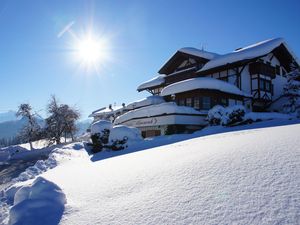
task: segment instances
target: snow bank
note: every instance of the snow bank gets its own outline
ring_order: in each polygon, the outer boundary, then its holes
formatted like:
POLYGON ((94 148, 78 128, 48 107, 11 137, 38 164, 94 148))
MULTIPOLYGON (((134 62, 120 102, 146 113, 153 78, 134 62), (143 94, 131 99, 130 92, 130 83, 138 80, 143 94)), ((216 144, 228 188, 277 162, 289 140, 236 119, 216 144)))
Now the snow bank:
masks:
POLYGON ((149 96, 145 98, 138 101, 133 102, 128 104, 125 108, 128 110, 132 110, 134 109, 143 107, 151 105, 159 104, 165 102, 165 101, 162 96, 158 96, 154 95, 156 96, 149 96))
POLYGON ((201 50, 191 47, 185 47, 180 49, 177 51, 184 53, 192 55, 203 58, 211 60, 212 59, 219 55, 218 54, 201 50))
POLYGON ((100 133, 102 133, 105 129, 110 130, 112 127, 112 123, 109 121, 104 120, 100 120, 96 122, 91 125, 91 134, 100 133))
POLYGON ((59 166, 43 175, 47 179, 59 185, 64 191, 68 199, 68 209, 60 221, 61 225, 78 224, 206 224, 299 224, 299 218, 300 154, 299 150, 300 136, 300 124, 295 125, 282 126, 259 129, 246 130, 202 137, 112 158, 92 163, 87 155, 85 158, 77 158, 73 161, 59 166))
POLYGON ((222 92, 233 94, 246 97, 251 97, 251 95, 244 92, 239 89, 235 86, 227 82, 226 82, 216 79, 208 77, 201 77, 199 78, 194 78, 178 82, 165 87, 161 92, 160 96, 166 96, 178 93, 199 89, 203 89, 218 90, 222 92))
POLYGON ((49 181, 42 177, 38 177, 31 185, 26 185, 22 187, 15 193, 14 198, 14 204, 9 213, 9 225, 25 224, 36 225, 42 224, 45 225, 49 225, 58 224, 63 213, 66 200, 65 194, 62 191, 57 185, 50 181, 49 181))
MULTIPOLYGON (((242 48, 231 53, 225 54, 214 58, 204 65, 198 72, 203 72, 207 70, 228 64, 248 59, 250 59, 258 57, 265 55, 269 53, 280 45, 282 44, 288 49, 289 49, 290 53, 293 54, 290 50, 286 43, 285 43, 284 39, 280 38, 273 38, 275 39, 270 39, 242 48)), ((293 56, 299 65, 299 61, 295 55, 293 56)))
POLYGON ((140 91, 145 90, 145 89, 161 85, 162 84, 165 82, 165 75, 161 75, 157 76, 145 82, 138 86, 137 90, 140 91))
POLYGON ((147 117, 149 117, 166 114, 187 114, 200 115, 204 114, 200 112, 191 107, 181 106, 177 106, 177 104, 173 102, 167 102, 165 103, 160 104, 156 105, 153 105, 145 107, 130 111, 116 118, 114 122, 117 125, 129 120, 136 118, 147 117))

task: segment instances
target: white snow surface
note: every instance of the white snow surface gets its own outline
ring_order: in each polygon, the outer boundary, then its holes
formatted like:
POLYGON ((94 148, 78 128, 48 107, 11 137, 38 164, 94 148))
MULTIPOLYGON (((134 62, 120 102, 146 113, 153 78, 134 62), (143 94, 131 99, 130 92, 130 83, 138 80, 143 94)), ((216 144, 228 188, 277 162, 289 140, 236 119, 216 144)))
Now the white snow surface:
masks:
POLYGON ((246 97, 251 97, 251 95, 244 92, 239 89, 235 86, 227 82, 213 78, 207 77, 198 77, 200 78, 195 78, 189 79, 172 84, 167 86, 162 90, 160 95, 162 96, 166 96, 178 93, 199 89, 203 89, 218 90, 222 92, 233 94, 246 97))
MULTIPOLYGON (((244 130, 200 137, 168 145, 106 159, 100 157, 92 161, 84 150, 73 144, 74 150, 68 149, 70 160, 61 160, 56 167, 42 174, 43 178, 22 184, 18 184, 17 188, 5 192, 16 202, 11 211, 11 222, 17 218, 24 223, 18 224, 38 224, 50 215, 59 215, 51 210, 55 210, 65 203, 64 194, 68 201, 59 224, 192 224, 299 224, 300 220, 300 171, 299 124, 281 126, 257 129, 252 125, 247 126, 252 130, 244 130), (43 208, 36 208, 36 199, 47 207, 51 205, 50 214, 42 216, 43 208), (35 221, 28 223, 24 219, 28 216, 23 209, 28 209, 35 221), (28 202, 27 207, 18 209, 17 205, 24 200, 28 202), (37 182, 39 186, 46 181, 46 188, 32 188, 37 182), (29 198, 30 191, 34 193, 34 200, 29 198), (60 193, 56 199, 56 190, 60 193), (31 214, 33 208, 38 210, 31 214)), ((207 131, 198 131, 203 134, 212 129, 228 129, 219 127, 209 127, 207 131)), ((169 137, 158 137, 158 141, 169 137)), ((106 152, 97 153, 98 157, 106 152)))
POLYGON ((77 151, 83 157, 75 157, 44 173, 43 177, 59 186, 66 195, 67 203, 60 224, 198 224, 300 224, 300 162, 300 135, 300 124, 291 125, 239 131, 201 137, 147 150, 92 162, 85 151, 77 151))
POLYGON ((165 102, 165 100, 160 96, 155 95, 153 96, 149 96, 145 98, 128 104, 126 107, 127 110, 131 110, 142 107, 152 105, 159 104, 165 102))
POLYGON ((204 114, 200 112, 191 107, 182 106, 178 106, 176 103, 172 102, 167 102, 165 103, 158 104, 156 105, 152 105, 127 112, 125 114, 121 115, 115 119, 114 124, 118 125, 126 121, 136 118, 149 117, 161 115, 166 114, 175 114, 173 113, 180 114, 196 114, 200 115, 204 114))
POLYGON ((153 86, 158 86, 164 83, 165 81, 165 79, 164 79, 166 75, 159 75, 145 82, 138 86, 137 90, 140 91, 144 90, 148 88, 155 87, 153 86))
POLYGON ((299 61, 297 58, 289 48, 285 42, 284 39, 280 38, 273 38, 275 39, 270 39, 248 46, 240 49, 230 53, 218 56, 206 63, 199 71, 200 72, 201 72, 214 68, 235 62, 258 57, 265 55, 269 53, 277 47, 282 44, 286 47, 293 56, 299 65, 299 61))
POLYGON ((59 187, 55 184, 39 176, 31 185, 25 185, 20 188, 16 192, 14 196, 14 204, 9 213, 9 225, 26 224, 31 225, 38 224, 49 225, 58 224, 63 213, 64 209, 64 204, 66 203, 66 199, 65 195, 59 187))
POLYGON ((203 58, 211 60, 212 59, 219 55, 218 54, 202 50, 196 49, 198 48, 189 47, 185 47, 180 49, 177 51, 192 55, 203 58))

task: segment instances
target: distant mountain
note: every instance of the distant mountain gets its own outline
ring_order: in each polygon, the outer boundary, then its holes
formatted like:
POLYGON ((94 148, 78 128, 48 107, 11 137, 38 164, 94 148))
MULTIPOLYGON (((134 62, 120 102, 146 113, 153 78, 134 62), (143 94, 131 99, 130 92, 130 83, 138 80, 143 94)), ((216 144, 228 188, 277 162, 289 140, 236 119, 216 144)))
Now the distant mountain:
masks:
POLYGON ((17 120, 18 118, 16 116, 16 112, 11 110, 10 111, 4 112, 0 112, 0 123, 10 121, 17 120))
POLYGON ((0 124, 0 138, 11 138, 15 137, 22 128, 26 123, 27 120, 25 119, 20 119, 18 120, 14 120, 2 122, 0 124))
MULTIPOLYGON (((27 120, 26 118, 16 119, 16 118, 13 120, 1 122, 0 123, 0 138, 11 138, 15 137, 27 122, 27 120)), ((44 126, 44 120, 40 118, 37 118, 37 122, 41 125, 39 126, 44 126)), ((7 118, 9 118, 8 116, 7 118)))

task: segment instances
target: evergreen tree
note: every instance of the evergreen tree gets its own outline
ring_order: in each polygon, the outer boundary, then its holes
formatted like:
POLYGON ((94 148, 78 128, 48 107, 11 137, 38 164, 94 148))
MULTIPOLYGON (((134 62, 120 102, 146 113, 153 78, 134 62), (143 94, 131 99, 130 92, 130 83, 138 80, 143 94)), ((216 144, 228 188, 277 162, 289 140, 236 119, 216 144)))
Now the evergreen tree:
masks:
POLYGON ((299 79, 300 75, 300 70, 298 69, 296 69, 287 75, 288 80, 284 87, 284 94, 288 99, 288 100, 283 106, 284 112, 289 113, 293 113, 297 111, 300 107, 299 99, 300 95, 300 82, 295 79, 299 79))

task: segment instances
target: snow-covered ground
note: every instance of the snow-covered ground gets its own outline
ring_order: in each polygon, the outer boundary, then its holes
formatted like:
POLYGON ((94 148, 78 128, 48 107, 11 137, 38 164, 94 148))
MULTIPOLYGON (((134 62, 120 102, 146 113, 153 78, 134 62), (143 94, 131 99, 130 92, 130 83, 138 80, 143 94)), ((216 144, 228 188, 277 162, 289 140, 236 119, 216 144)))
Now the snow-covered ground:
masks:
MULTIPOLYGON (((237 128, 210 127, 189 137, 193 139, 141 151, 134 152, 134 148, 118 152, 101 152, 92 157, 87 154, 80 143, 68 145, 57 153, 65 157, 56 157, 57 166, 39 175, 42 178, 30 186, 34 179, 22 183, 18 182, 15 187, 2 194, 6 196, 8 207, 15 200, 19 205, 20 188, 29 187, 31 192, 39 191, 34 184, 43 182, 51 190, 57 191, 59 195, 57 202, 57 207, 63 207, 65 194, 66 202, 63 214, 55 213, 56 216, 62 216, 59 224, 300 224, 300 135, 300 125, 292 122, 278 120, 258 123, 237 128), (279 126, 263 128, 258 127, 280 125, 279 126), (206 134, 220 133, 213 135, 206 134)), ((146 146, 167 143, 169 138, 175 140, 186 139, 188 135, 176 135, 172 137, 161 137, 150 139, 142 144, 146 146)), ((21 221, 22 212, 11 211, 11 220, 21 221)), ((45 208, 52 206, 46 198, 43 202, 43 193, 39 199, 44 203, 45 208)), ((34 201, 38 196, 32 199, 25 194, 24 198, 27 202, 34 201)), ((40 224, 38 220, 40 214, 37 212, 35 223, 29 224, 40 224)))

